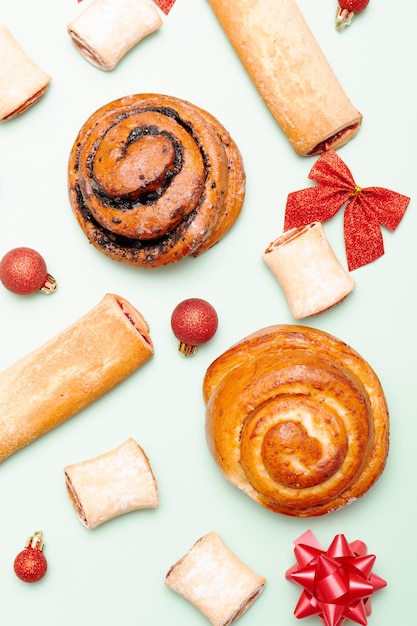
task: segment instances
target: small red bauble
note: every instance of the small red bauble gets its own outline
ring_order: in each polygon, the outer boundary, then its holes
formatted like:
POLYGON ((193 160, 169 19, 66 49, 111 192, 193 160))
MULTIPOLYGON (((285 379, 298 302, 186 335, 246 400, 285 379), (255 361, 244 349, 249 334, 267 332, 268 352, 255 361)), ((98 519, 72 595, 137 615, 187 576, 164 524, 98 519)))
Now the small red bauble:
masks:
POLYGON ((27 540, 25 549, 18 554, 14 561, 14 570, 19 579, 27 583, 33 583, 42 579, 46 573, 47 567, 47 562, 43 552, 42 531, 37 531, 27 540))
POLYGON ((0 280, 6 289, 18 295, 26 295, 31 294, 37 291, 48 294, 54 292, 57 287, 55 279, 48 273, 45 261, 39 253, 31 248, 25 247, 11 249, 0 261, 0 280))
POLYGON ((212 305, 203 299, 197 298, 190 298, 179 303, 175 308, 171 317, 171 327, 174 334, 179 341, 179 351, 186 356, 192 355, 196 351, 196 347, 207 342, 213 337, 217 330, 218 324, 218 317, 216 312, 212 305))

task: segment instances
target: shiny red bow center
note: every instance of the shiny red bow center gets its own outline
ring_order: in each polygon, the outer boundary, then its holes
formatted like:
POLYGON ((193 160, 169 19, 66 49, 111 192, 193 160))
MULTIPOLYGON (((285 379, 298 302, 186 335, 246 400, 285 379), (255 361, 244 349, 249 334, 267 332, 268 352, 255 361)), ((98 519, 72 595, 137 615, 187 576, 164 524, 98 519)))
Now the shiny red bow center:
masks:
POLYGON ((384 254, 384 247, 380 224, 393 232, 397 228, 411 199, 396 192, 380 187, 362 188, 356 184, 350 171, 334 150, 328 150, 319 157, 309 173, 309 178, 319 184, 293 193, 288 194, 284 223, 284 230, 305 226, 313 222, 325 222, 335 215, 340 208, 346 204, 344 215, 344 235, 348 269, 353 270, 375 260, 384 254))
POLYGON ((286 578, 304 588, 294 612, 295 616, 300 619, 317 615, 326 626, 341 626, 348 619, 364 626, 367 624, 367 618, 371 613, 371 595, 386 586, 386 581, 371 572, 376 558, 375 555, 368 555, 366 545, 358 540, 349 544, 343 534, 335 536, 327 551, 322 548, 311 531, 307 531, 295 541, 294 553, 297 563, 286 571, 286 578))

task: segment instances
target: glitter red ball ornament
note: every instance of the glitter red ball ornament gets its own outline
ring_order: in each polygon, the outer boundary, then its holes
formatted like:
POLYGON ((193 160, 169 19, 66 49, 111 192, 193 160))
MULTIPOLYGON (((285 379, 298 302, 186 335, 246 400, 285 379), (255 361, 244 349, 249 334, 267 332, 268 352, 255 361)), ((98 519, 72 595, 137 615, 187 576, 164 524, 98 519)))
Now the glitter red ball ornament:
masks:
POLYGON ((46 573, 47 567, 47 562, 43 552, 42 531, 36 531, 33 535, 29 537, 26 543, 25 549, 20 552, 16 557, 14 561, 14 571, 18 578, 27 583, 33 583, 42 579, 46 573))
POLYGON ((178 350, 186 356, 194 354, 198 346, 207 342, 213 337, 217 330, 218 324, 218 316, 213 306, 205 300, 198 298, 189 298, 179 303, 175 308, 171 317, 171 327, 174 334, 179 341, 178 350))
POLYGON ((0 280, 5 287, 10 291, 19 295, 28 295, 40 291, 47 294, 54 292, 57 287, 56 280, 48 272, 44 258, 34 249, 27 247, 19 247, 11 250, 4 255, 0 262, 0 280))

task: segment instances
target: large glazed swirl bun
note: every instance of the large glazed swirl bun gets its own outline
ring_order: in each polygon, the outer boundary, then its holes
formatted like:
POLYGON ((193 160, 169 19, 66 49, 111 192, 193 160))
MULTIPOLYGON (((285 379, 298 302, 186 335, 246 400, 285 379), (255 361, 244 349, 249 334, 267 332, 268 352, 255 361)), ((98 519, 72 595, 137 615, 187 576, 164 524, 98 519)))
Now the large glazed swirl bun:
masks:
POLYGON ((340 508, 362 496, 377 480, 384 468, 388 452, 389 436, 388 410, 379 379, 371 367, 357 352, 335 337, 316 329, 292 325, 276 325, 258 331, 236 344, 215 360, 206 371, 203 388, 206 405, 206 431, 210 451, 227 479, 263 506, 278 513, 299 517, 318 516, 340 508))
POLYGON ((155 267, 170 264, 190 255, 198 255, 219 241, 233 225, 242 208, 245 191, 245 173, 239 149, 221 123, 210 114, 188 102, 170 96, 155 94, 140 94, 129 96, 110 102, 92 114, 80 130, 72 148, 69 161, 69 192, 71 205, 81 227, 91 243, 112 259, 140 267, 155 267))

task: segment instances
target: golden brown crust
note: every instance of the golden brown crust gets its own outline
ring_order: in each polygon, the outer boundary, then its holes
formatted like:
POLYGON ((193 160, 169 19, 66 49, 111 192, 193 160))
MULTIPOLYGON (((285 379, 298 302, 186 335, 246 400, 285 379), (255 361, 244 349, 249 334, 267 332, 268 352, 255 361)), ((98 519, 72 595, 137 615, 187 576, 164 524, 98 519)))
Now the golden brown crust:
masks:
POLYGON ((175 262, 189 255, 196 256, 219 241, 233 225, 242 208, 245 190, 245 175, 241 157, 236 145, 222 125, 209 113, 183 100, 159 94, 140 94, 125 97, 103 106, 90 117, 81 129, 73 146, 69 161, 69 192, 72 208, 82 229, 92 244, 112 259, 140 267, 156 267, 175 262))
POLYGON ((32 60, 22 48, 5 25, 0 25, 0 121, 7 121, 21 114, 37 102, 45 93, 52 78, 32 60))
POLYGON ((231 0, 209 0, 210 4, 239 58, 274 117, 298 154, 304 156, 314 155, 330 148, 336 149, 342 146, 358 132, 363 116, 352 106, 294 0, 242 0, 238 2, 231 0))
POLYGON ((301 517, 321 515, 337 509, 362 496, 376 481, 385 467, 389 442, 389 424, 388 411, 383 391, 375 372, 357 352, 335 337, 316 329, 292 325, 276 325, 258 331, 233 346, 212 363, 206 372, 203 389, 206 406, 206 429, 208 444, 213 457, 228 480, 262 505, 276 512, 301 517))
POLYGON ((103 395, 135 371, 154 354, 148 326, 142 315, 123 297, 107 293, 96 306, 66 329, 50 340, 0 373, 0 462, 71 417, 103 395))

